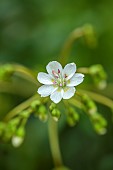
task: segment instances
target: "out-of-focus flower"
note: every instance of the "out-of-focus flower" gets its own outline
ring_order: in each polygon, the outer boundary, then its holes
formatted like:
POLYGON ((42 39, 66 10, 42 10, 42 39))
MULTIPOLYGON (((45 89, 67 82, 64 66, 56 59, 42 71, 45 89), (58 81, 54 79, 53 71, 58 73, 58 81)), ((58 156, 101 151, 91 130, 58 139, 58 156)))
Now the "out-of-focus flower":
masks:
POLYGON ((68 99, 72 97, 74 94, 76 90, 74 86, 76 86, 83 82, 84 76, 83 74, 79 73, 75 73, 76 71, 76 64, 74 63, 70 63, 65 66, 64 69, 62 67, 60 63, 56 61, 52 61, 51 63, 50 61, 46 67, 48 74, 46 73, 40 72, 37 77, 38 81, 43 84, 38 90, 38 92, 41 96, 42 97, 46 97, 50 95, 50 99, 55 103, 59 103, 63 97, 63 99, 68 99))

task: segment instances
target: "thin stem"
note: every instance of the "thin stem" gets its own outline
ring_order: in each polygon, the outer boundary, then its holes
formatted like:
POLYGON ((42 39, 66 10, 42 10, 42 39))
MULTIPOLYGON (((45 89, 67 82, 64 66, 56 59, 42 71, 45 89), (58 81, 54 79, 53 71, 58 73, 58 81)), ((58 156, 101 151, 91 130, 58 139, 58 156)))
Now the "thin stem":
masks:
POLYGON ((9 120, 13 117, 20 113, 21 111, 25 109, 30 105, 33 100, 37 99, 38 95, 35 95, 33 96, 24 102, 20 104, 13 109, 5 116, 4 121, 8 121, 9 120))
POLYGON ((77 73, 78 72, 86 74, 89 74, 89 68, 85 67, 81 67, 77 69, 77 73))
POLYGON ((18 64, 13 64, 14 69, 16 74, 19 74, 20 76, 25 78, 29 80, 30 81, 31 81, 36 85, 40 84, 36 81, 36 79, 35 75, 33 71, 25 67, 18 64))
POLYGON ((80 93, 84 93, 88 94, 91 98, 97 102, 102 104, 112 109, 113 109, 113 101, 110 99, 102 95, 98 94, 94 92, 91 92, 87 90, 79 90, 80 93))
POLYGON ((82 104, 83 103, 78 100, 74 98, 70 98, 72 99, 68 100, 68 104, 69 103, 80 109, 84 109, 84 105, 82 104))
POLYGON ((59 143, 58 136, 58 129, 57 122, 55 122, 51 117, 49 118, 48 127, 49 136, 50 146, 51 150, 54 163, 55 167, 62 167, 63 163, 62 164, 62 159, 60 151, 59 143))
POLYGON ((83 27, 82 27, 75 29, 69 36, 64 45, 60 54, 60 56, 59 60, 61 63, 61 64, 65 65, 67 63, 69 54, 70 54, 71 49, 73 42, 77 40, 81 37, 85 35, 84 34, 83 27))
POLYGON ((12 82, 0 81, 0 93, 7 93, 16 95, 20 96, 27 97, 33 94, 35 87, 35 85, 32 85, 32 89, 27 90, 29 89, 27 88, 26 87, 26 84, 23 83, 23 85, 21 82, 15 83, 17 82, 12 82), (26 89, 25 91, 25 87, 26 89))

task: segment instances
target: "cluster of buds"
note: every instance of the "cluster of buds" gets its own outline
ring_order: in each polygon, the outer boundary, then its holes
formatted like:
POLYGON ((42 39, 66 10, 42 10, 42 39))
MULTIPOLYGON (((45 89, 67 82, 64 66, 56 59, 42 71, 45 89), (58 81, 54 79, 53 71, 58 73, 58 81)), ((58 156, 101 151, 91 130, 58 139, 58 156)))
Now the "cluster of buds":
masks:
POLYGON ((51 103, 50 107, 49 108, 52 118, 56 121, 58 121, 61 116, 61 113, 57 107, 58 106, 54 103, 51 103))
POLYGON ((98 112, 96 105, 92 99, 88 96, 86 95, 82 95, 82 103, 83 101, 85 111, 88 115, 92 123, 95 130, 98 134, 102 135, 106 133, 106 129, 107 123, 106 119, 99 113, 98 112))
POLYGON ((0 122, 0 137, 1 137, 3 141, 7 142, 11 140, 13 146, 16 147, 20 146, 22 143, 24 139, 25 131, 25 130, 24 126, 23 126, 20 118, 18 117, 16 117, 10 120, 10 121, 6 123, 7 122, 0 122))
POLYGON ((101 66, 103 65, 96 64, 98 65, 94 65, 89 68, 89 74, 91 75, 95 85, 98 87, 96 88, 103 89, 106 87, 107 83, 106 82, 107 76, 105 71, 103 67, 101 66))
POLYGON ((69 126, 73 126, 72 127, 76 125, 78 122, 80 117, 79 114, 75 109, 76 108, 70 107, 68 108, 67 109, 67 124, 68 122, 69 126))
POLYGON ((37 117, 43 122, 46 122, 48 118, 46 106, 46 103, 44 103, 42 104, 40 100, 36 100, 32 102, 30 108, 31 106, 32 111, 35 115, 37 117))

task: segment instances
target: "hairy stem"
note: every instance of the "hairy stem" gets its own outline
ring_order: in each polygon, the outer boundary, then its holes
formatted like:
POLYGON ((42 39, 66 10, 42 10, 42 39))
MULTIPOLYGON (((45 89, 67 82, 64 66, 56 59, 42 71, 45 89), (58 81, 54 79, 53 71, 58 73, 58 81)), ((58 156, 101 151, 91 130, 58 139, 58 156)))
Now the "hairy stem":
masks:
POLYGON ((51 151, 55 167, 62 167, 62 163, 63 165, 62 160, 62 159, 60 151, 59 143, 58 134, 58 129, 57 122, 55 122, 50 116, 49 120, 48 125, 49 138, 51 151))

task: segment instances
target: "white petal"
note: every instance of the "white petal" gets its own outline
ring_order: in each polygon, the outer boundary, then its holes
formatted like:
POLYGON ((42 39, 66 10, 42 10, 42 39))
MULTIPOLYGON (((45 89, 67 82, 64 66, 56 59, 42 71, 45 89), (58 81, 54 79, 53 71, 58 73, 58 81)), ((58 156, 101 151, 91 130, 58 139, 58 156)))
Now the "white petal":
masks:
POLYGON ((75 87, 66 87, 64 88, 63 99, 68 99, 72 97, 73 96, 74 96, 76 89, 75 91, 75 87))
POLYGON ((76 64, 74 63, 71 63, 67 64, 64 68, 63 72, 64 78, 66 76, 67 77, 66 80, 68 80, 75 74, 76 70, 76 64))
POLYGON ((50 61, 46 67, 48 73, 52 76, 53 76, 52 70, 53 72, 54 70, 57 74, 59 69, 61 73, 62 71, 62 67, 60 63, 56 61, 52 61, 51 63, 50 61))
POLYGON ((48 85, 53 84, 52 79, 49 74, 41 72, 39 73, 38 74, 37 78, 40 83, 48 85))
POLYGON ((69 80, 67 82, 67 86, 69 87, 76 86, 83 82, 84 79, 84 75, 80 73, 75 73, 73 77, 69 80))
POLYGON ((58 89, 51 94, 50 99, 55 103, 59 103, 61 101, 63 94, 63 90, 59 88, 60 89, 58 89))
POLYGON ((42 97, 47 97, 48 96, 52 93, 57 89, 57 87, 53 85, 41 85, 43 86, 39 87, 38 92, 41 96, 42 97))

